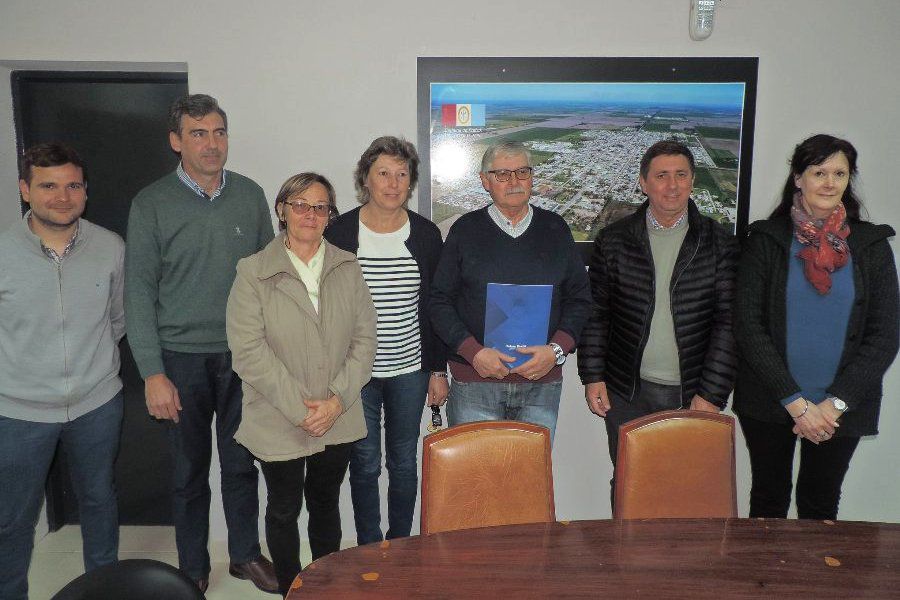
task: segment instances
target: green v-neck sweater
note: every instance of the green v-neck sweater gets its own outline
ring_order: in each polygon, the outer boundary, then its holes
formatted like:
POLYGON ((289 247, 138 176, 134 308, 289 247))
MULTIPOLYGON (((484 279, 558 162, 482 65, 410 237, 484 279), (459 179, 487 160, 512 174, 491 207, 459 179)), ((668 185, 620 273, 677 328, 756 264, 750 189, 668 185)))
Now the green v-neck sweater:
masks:
POLYGON ((125 270, 126 274, 125 299, 127 337, 142 378, 163 372, 162 349, 188 353, 224 352, 228 349, 225 328, 225 309, 228 295, 235 276, 237 262, 263 248, 274 236, 271 217, 262 188, 250 179, 229 171, 221 194, 213 200, 202 198, 187 186, 172 172, 143 189, 135 198, 130 209, 126 243, 125 270))

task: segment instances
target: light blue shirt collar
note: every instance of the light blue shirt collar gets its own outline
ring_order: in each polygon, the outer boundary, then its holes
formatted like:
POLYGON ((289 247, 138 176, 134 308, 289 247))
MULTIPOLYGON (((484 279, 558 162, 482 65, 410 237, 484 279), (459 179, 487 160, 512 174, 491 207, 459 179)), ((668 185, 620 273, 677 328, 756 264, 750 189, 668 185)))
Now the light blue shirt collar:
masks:
POLYGON ((184 169, 182 163, 179 162, 176 172, 179 179, 188 187, 198 195, 203 198, 212 201, 220 195, 226 183, 226 172, 223 168, 221 182, 212 195, 208 195, 202 186, 192 179, 184 169))

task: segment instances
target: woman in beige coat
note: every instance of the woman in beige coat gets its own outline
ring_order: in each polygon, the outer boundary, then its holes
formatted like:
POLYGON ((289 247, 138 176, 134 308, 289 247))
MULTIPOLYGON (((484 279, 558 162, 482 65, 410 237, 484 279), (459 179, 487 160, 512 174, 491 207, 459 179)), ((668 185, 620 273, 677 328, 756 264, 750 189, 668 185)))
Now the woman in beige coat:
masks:
POLYGON ((282 233, 260 252, 239 262, 227 309, 227 332, 235 370, 243 382, 243 418, 235 438, 259 459, 268 490, 265 532, 282 595, 300 571, 298 519, 304 495, 309 513, 308 532, 313 560, 339 549, 341 534, 338 491, 347 471, 352 443, 366 435, 359 391, 370 378, 376 346, 376 313, 356 257, 329 244, 321 236, 330 218, 336 214, 334 190, 328 180, 316 173, 300 173, 284 183, 274 204, 282 233))

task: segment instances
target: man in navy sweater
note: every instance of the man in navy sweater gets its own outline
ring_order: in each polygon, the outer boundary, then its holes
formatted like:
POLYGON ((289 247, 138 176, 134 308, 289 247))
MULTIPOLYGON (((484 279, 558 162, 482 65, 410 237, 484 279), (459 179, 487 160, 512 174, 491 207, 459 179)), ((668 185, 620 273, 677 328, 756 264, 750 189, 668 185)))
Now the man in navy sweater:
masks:
POLYGON ((450 229, 432 286, 431 303, 432 321, 436 331, 454 353, 448 362, 453 379, 448 400, 448 420, 450 425, 481 420, 517 420, 545 426, 554 435, 562 386, 562 367, 567 355, 577 346, 578 338, 590 311, 591 301, 588 277, 568 226, 560 216, 529 204, 533 171, 530 151, 520 143, 509 142, 491 146, 484 154, 480 176, 483 186, 494 201, 491 205, 460 217, 450 229), (485 346, 485 321, 488 287, 490 283, 552 286, 546 343, 515 349, 529 358, 517 366, 509 366, 517 359, 508 352, 485 346))

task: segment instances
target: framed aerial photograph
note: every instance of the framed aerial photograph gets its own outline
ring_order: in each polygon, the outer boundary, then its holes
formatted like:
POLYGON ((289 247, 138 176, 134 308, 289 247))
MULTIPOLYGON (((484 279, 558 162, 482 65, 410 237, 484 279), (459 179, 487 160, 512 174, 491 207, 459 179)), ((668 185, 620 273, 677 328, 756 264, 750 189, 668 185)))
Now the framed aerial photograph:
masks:
POLYGON ((418 147, 421 159, 419 209, 445 232, 458 216, 491 203, 478 178, 482 154, 492 142, 518 140, 531 150, 535 168, 531 203, 562 215, 586 256, 596 235, 606 225, 635 211, 645 199, 638 185, 640 157, 651 144, 663 139, 677 139, 690 147, 697 163, 692 196, 701 212, 712 217, 736 234, 744 231, 748 221, 758 58, 509 58, 418 58, 418 147))

